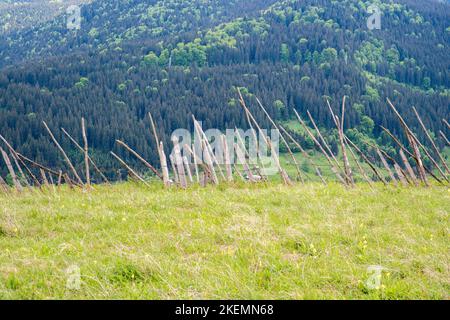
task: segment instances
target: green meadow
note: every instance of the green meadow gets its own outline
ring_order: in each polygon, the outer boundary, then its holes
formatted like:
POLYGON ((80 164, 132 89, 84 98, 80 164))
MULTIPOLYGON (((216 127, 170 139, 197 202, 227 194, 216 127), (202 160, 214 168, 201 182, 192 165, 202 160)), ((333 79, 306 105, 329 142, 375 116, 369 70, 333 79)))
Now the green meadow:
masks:
POLYGON ((449 254, 449 222, 450 194, 447 187, 417 188, 398 188, 378 185, 372 190, 365 184, 348 190, 337 184, 324 185, 312 183, 290 187, 276 183, 255 185, 241 184, 183 190, 165 190, 156 183, 150 188, 130 182, 108 186, 97 186, 89 193, 68 188, 27 191, 21 194, 0 195, 0 299, 448 299, 450 291, 449 254))

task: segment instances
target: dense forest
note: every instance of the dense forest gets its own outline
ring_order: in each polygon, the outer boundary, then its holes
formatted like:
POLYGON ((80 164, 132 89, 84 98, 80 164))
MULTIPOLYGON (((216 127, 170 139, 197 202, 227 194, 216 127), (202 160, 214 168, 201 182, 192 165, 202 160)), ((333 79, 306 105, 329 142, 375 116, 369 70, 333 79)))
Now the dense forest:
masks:
MULTIPOLYGON (((247 127, 245 116, 237 101, 237 88, 241 89, 257 118, 267 127, 271 126, 255 105, 255 97, 259 97, 268 110, 278 121, 287 122, 292 119, 294 108, 303 116, 309 110, 326 133, 334 151, 338 153, 336 133, 324 99, 329 98, 337 113, 343 95, 348 96, 347 135, 363 148, 362 140, 373 140, 396 158, 394 145, 378 126, 383 125, 400 137, 403 130, 386 103, 386 98, 391 99, 422 141, 424 136, 411 108, 415 106, 434 136, 441 130, 450 133, 440 120, 450 116, 450 12, 448 3, 420 0, 376 1, 382 13, 382 30, 368 30, 366 22, 370 14, 367 9, 372 2, 351 0, 338 1, 328 0, 280 1, 260 0, 122 1, 91 1, 83 6, 81 30, 67 30, 64 14, 29 28, 22 28, 0 35, 0 132, 22 153, 52 167, 63 166, 61 157, 44 130, 42 119, 47 122, 71 157, 82 164, 82 157, 58 129, 63 127, 77 137, 81 137, 80 118, 87 118, 89 140, 95 157, 111 178, 117 178, 118 164, 107 154, 112 149, 127 159, 127 155, 115 146, 115 139, 122 139, 156 165, 158 161, 154 143, 150 135, 147 113, 152 112, 167 146, 170 133, 177 128, 192 128, 191 114, 202 121, 205 128, 214 127, 222 128, 247 127)), ((300 132, 291 132, 308 148, 314 148, 310 140, 300 132)), ((444 141, 437 140, 440 147, 444 147, 444 141)))

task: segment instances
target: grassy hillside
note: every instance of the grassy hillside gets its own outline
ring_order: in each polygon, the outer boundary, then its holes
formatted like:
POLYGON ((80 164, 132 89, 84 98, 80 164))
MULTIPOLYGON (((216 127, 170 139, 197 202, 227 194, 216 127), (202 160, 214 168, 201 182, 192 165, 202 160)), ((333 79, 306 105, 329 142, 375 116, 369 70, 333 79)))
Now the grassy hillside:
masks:
POLYGON ((150 189, 130 183, 111 186, 98 186, 91 194, 63 189, 59 191, 31 192, 20 196, 0 195, 0 298, 58 298, 129 298, 133 299, 152 298, 230 298, 301 299, 305 298, 396 299, 414 298, 449 299, 448 209, 450 202, 449 189, 440 187, 401 189, 378 187, 374 192, 362 185, 347 191, 337 185, 324 186, 317 184, 288 188, 278 184, 263 186, 236 185, 228 187, 166 191, 155 185, 150 189), (377 289, 367 284, 372 274, 367 269, 372 265, 382 266, 381 283, 377 289), (68 269, 79 267, 81 276, 80 288, 67 287, 68 269))

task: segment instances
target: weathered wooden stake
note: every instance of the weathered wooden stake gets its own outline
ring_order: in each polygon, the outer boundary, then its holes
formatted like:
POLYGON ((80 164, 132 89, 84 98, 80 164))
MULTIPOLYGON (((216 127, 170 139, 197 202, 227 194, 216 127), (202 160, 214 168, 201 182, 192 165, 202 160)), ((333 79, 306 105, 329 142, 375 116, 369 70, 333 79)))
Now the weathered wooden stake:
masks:
POLYGON ((351 169, 346 152, 346 144, 347 146, 344 130, 345 108, 346 95, 343 98, 341 121, 340 121, 338 116, 335 115, 328 99, 326 99, 327 104, 333 120, 338 131, 339 140, 341 145, 342 153, 343 151, 344 167, 344 172, 348 183, 355 184, 352 176, 351 169))
MULTIPOLYGON (((88 153, 88 158, 95 170, 101 177, 105 183, 110 184, 109 180, 107 178, 101 171, 93 160, 88 153)), ((61 128, 62 131, 77 148, 84 154, 84 150, 82 146, 63 128, 61 128)))
MULTIPOLYGON (((321 133, 312 116, 308 110, 307 109, 307 114, 319 138, 329 155, 334 161, 338 169, 342 171, 342 169, 339 163, 328 144, 321 133)), ((340 128, 337 129, 340 130, 340 128)))
POLYGON ((419 185, 417 181, 417 178, 406 156, 402 149, 400 149, 399 152, 400 155, 407 171, 414 184, 417 186, 419 185))
POLYGON ((85 125, 85 120, 82 116, 81 121, 82 135, 84 143, 84 156, 86 179, 86 185, 88 189, 90 189, 91 183, 90 177, 89 158, 88 147, 88 143, 85 125))
POLYGON ((392 182, 393 182, 395 186, 399 186, 398 185, 397 181, 388 164, 385 158, 381 152, 379 148, 376 148, 377 153, 383 164, 385 168, 389 174, 390 177, 392 182))
POLYGON ((31 171, 19 155, 9 143, 1 134, 0 137, 0 138, 5 144, 13 155, 15 159, 17 159, 19 162, 25 169, 29 175, 30 175, 37 187, 41 187, 40 186, 39 180, 36 177, 31 171))
POLYGON ((253 136, 255 142, 256 142, 257 162, 259 161, 261 168, 257 168, 258 173, 262 178, 264 181, 268 181, 268 179, 266 175, 265 174, 267 171, 265 167, 263 159, 261 157, 261 151, 260 144, 257 137, 256 131, 253 126, 249 115, 248 112, 245 112, 247 121, 253 136))
POLYGON ((280 127, 281 129, 292 142, 296 146, 297 146, 303 155, 310 163, 314 168, 316 172, 316 173, 320 178, 323 184, 325 185, 327 184, 320 171, 320 170, 313 160, 311 158, 309 155, 303 148, 287 131, 284 127, 280 125, 280 127))
POLYGON ((408 185, 408 182, 405 175, 404 174, 400 166, 396 163, 394 164, 394 168, 397 174, 398 178, 404 187, 408 185))
POLYGON ((422 181, 426 186, 430 186, 427 178, 423 163, 421 156, 420 151, 414 138, 411 134, 410 137, 410 145, 412 146, 415 156, 415 157, 417 160, 417 167, 419 175, 422 181))
POLYGON ((243 108, 245 112, 247 112, 249 116, 257 128, 259 132, 267 146, 271 151, 271 154, 274 160, 284 184, 288 185, 292 184, 289 177, 285 171, 281 166, 277 153, 274 149, 271 143, 264 133, 246 105, 242 95, 239 88, 238 87, 238 91, 240 103, 243 108))
POLYGON ((351 155, 357 166, 362 176, 368 183, 372 190, 373 188, 373 182, 367 174, 366 172, 358 160, 358 159, 356 155, 353 151, 351 147, 349 146, 347 142, 346 143, 347 145, 351 155))
MULTIPOLYGON (((404 153, 413 158, 415 158, 415 155, 410 152, 391 132, 389 130, 382 126, 380 126, 384 132, 386 132, 391 138, 400 148, 400 149, 404 151, 404 153)), ((435 174, 430 170, 424 166, 425 171, 433 177, 434 179, 440 183, 444 183, 438 178, 437 178, 435 174)), ((434 163, 435 166, 444 178, 448 181, 445 175, 436 163, 434 163)), ((405 177, 409 176, 405 172, 405 177)))
POLYGON ((0 186, 1 190, 5 193, 9 193, 9 187, 1 176, 0 177, 0 186))
POLYGON ((159 179, 163 180, 163 179, 160 173, 149 163, 141 156, 124 142, 120 140, 116 140, 117 143, 122 146, 132 154, 139 160, 156 175, 159 179))
POLYGON ((172 140, 174 147, 173 149, 174 153, 174 158, 177 171, 178 169, 178 174, 180 185, 183 189, 187 188, 187 182, 186 175, 183 162, 183 158, 182 157, 178 139, 175 135, 174 137, 173 135, 172 140))
POLYGON ((212 180, 215 185, 218 185, 219 183, 214 167, 214 163, 213 162, 209 151, 207 145, 207 141, 203 140, 202 141, 203 159, 204 159, 209 171, 210 171, 212 180))
POLYGON ((233 177, 231 163, 228 145, 228 143, 225 135, 222 135, 221 137, 223 148, 224 158, 226 170, 226 175, 228 182, 229 182, 233 181, 233 177))
POLYGON ((442 120, 449 130, 450 130, 450 126, 449 122, 445 119, 442 119, 442 120))
POLYGON ((398 118, 404 130, 409 143, 413 149, 413 152, 415 156, 413 158, 417 165, 417 167, 420 179, 428 186, 428 180, 427 182, 425 171, 419 150, 416 145, 414 140, 418 141, 411 129, 410 129, 406 123, 403 118, 389 99, 387 99, 388 103, 388 104, 394 112, 398 118))
POLYGON ((340 123, 339 137, 341 145, 342 152, 343 158, 345 175, 348 180, 348 184, 354 185, 354 182, 352 172, 348 158, 346 150, 346 147, 344 135, 345 110, 346 106, 346 96, 343 97, 342 108, 342 112, 341 119, 340 122, 338 118, 336 118, 337 123, 338 121, 338 126, 340 123))
POLYGON ((9 158, 6 152, 0 147, 0 151, 2 155, 9 172, 14 184, 17 191, 21 192, 23 189, 18 178, 17 177, 15 172, 12 166, 9 158))
POLYGON ((83 181, 81 179, 72 163, 63 149, 58 142, 54 136, 52 132, 44 120, 43 123, 51 138, 63 156, 65 160, 69 166, 80 185, 83 185, 83 181))
MULTIPOLYGON (((289 145, 281 133, 278 127, 264 107, 258 98, 256 98, 258 104, 265 114, 275 129, 279 131, 280 137, 288 152, 292 160, 297 172, 297 178, 303 183, 304 183, 304 179, 299 166, 295 157, 289 145)), ((255 143, 259 143, 256 140, 255 143)))
POLYGON ((339 172, 336 168, 333 162, 329 156, 315 136, 314 136, 300 116, 294 108, 294 113, 295 113, 299 121, 307 133, 322 153, 324 155, 328 162, 330 166, 332 171, 336 176, 341 183, 345 186, 347 186, 347 184, 345 180, 344 180, 339 172))
POLYGON ((243 166, 244 170, 246 173, 249 181, 253 183, 253 182, 257 182, 256 181, 253 176, 253 174, 251 170, 246 161, 244 153, 240 147, 237 143, 234 144, 234 148, 236 151, 236 155, 239 161, 243 166))
POLYGON ((185 149, 191 154, 193 158, 195 171, 196 179, 197 183, 200 184, 200 178, 198 166, 197 157, 196 153, 194 152, 195 150, 194 143, 192 146, 192 150, 191 147, 189 145, 185 144, 185 149))
POLYGON ((185 168, 185 169, 188 174, 189 181, 192 185, 193 182, 193 179, 190 166, 188 160, 186 156, 183 156, 183 161, 185 168))
POLYGON ((379 180, 383 182, 384 185, 388 185, 387 181, 383 178, 383 177, 378 171, 376 167, 360 149, 357 145, 352 142, 347 136, 345 136, 345 140, 355 149, 366 162, 367 163, 378 178, 379 180))
POLYGON ((22 169, 17 158, 13 152, 10 153, 11 157, 14 161, 16 167, 19 172, 20 176, 23 180, 28 188, 32 187, 31 186, 30 183, 29 183, 27 178, 22 169))
POLYGON ((45 186, 48 188, 50 187, 50 185, 45 172, 43 169, 40 169, 40 172, 42 180, 45 186))
POLYGON ((58 186, 61 186, 62 183, 63 173, 61 169, 59 172, 57 183, 58 186))
POLYGON ((440 130, 439 132, 441 136, 444 140, 446 142, 447 146, 450 146, 450 142, 444 133, 440 130))
POLYGON ((174 180, 176 185, 180 185, 178 174, 178 171, 176 167, 175 159, 171 153, 169 156, 169 157, 172 168, 172 169, 174 176, 174 180))
POLYGON ((167 158, 165 154, 164 149, 163 142, 159 140, 157 133, 155 124, 153 120, 153 118, 150 112, 148 114, 152 128, 153 133, 155 140, 156 146, 158 150, 158 155, 159 155, 162 174, 163 183, 166 188, 170 187, 171 183, 170 182, 169 171, 167 163, 167 158))
POLYGON ((214 168, 214 164, 216 164, 218 168, 220 174, 223 179, 225 180, 226 178, 218 161, 214 153, 205 133, 204 132, 200 124, 195 118, 193 115, 194 126, 197 128, 197 132, 202 139, 205 143, 207 150, 209 153, 213 164, 213 168, 214 168))
POLYGON ((128 171, 130 173, 136 178, 147 186, 150 187, 150 185, 138 174, 130 167, 128 166, 124 160, 123 160, 117 155, 114 152, 110 151, 111 155, 113 155, 128 171))
POLYGON ((75 188, 74 187, 74 182, 72 181, 67 173, 64 173, 63 176, 66 183, 69 187, 71 189, 75 188))
MULTIPOLYGON (((396 164, 403 174, 403 176, 406 180, 407 179, 407 175, 396 161, 394 158, 393 158, 386 152, 377 146, 365 141, 362 142, 374 149, 379 149, 379 150, 385 158, 389 160, 394 166, 394 169, 396 164)), ((407 180, 409 184, 409 182, 411 181, 407 180)))
POLYGON ((446 170, 447 174, 450 173, 450 171, 447 165, 445 160, 441 154, 439 150, 434 141, 430 135, 423 122, 415 107, 413 107, 413 111, 414 111, 417 118, 421 126, 427 137, 431 143, 435 151, 442 163, 446 170))

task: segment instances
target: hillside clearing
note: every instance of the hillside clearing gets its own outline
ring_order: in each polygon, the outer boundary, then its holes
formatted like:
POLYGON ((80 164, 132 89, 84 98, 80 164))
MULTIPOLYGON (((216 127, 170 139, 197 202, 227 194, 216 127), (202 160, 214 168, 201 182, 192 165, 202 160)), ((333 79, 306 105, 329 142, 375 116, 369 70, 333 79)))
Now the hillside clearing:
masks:
POLYGON ((72 191, 65 187, 55 193, 51 190, 10 196, 0 195, 0 299, 203 299, 416 299, 448 299, 450 286, 448 237, 450 198, 449 190, 443 187, 423 188, 386 188, 380 185, 373 191, 364 185, 348 191, 343 186, 312 184, 287 187, 277 184, 266 186, 239 185, 179 190, 165 190, 155 184, 151 189, 131 183, 97 187, 93 192, 72 191), (380 286, 370 286, 371 266, 383 267, 380 286), (80 286, 73 286, 74 278, 79 270, 80 286))

